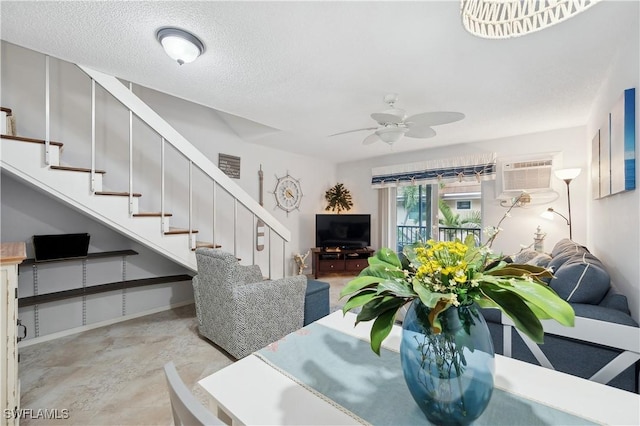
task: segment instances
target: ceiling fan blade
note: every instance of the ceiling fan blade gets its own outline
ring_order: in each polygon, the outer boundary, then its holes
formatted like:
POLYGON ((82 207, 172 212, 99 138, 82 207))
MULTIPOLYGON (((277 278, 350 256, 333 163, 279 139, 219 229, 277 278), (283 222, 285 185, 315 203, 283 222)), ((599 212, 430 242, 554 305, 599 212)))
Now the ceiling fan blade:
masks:
POLYGON ((370 116, 377 122, 382 125, 384 124, 391 123, 395 124, 403 122, 405 117, 404 113, 396 113, 383 112, 379 113, 372 113, 370 116))
POLYGON ((405 136, 413 138, 430 138, 436 136, 435 130, 427 126, 411 126, 405 134, 405 136))
POLYGON ((369 145, 379 141, 382 141, 376 133, 373 133, 365 138, 362 143, 364 145, 369 145))
POLYGON ((369 127, 367 128, 363 128, 345 131, 329 135, 328 137, 330 137, 345 134, 356 132, 363 131, 367 130, 368 131, 377 129, 377 127, 369 127))
POLYGON ((412 125, 410 124, 427 127, 445 124, 461 120, 465 118, 465 114, 457 112, 437 111, 435 112, 429 112, 412 115, 406 119, 407 124, 412 125))

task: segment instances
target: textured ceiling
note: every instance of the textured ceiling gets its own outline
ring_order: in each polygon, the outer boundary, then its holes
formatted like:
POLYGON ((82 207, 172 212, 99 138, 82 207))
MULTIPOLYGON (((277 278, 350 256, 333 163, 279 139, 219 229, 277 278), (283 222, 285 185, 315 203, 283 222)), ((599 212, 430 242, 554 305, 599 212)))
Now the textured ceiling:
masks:
POLYGON ((486 40, 470 36, 461 25, 458 1, 398 2, 70 2, 0 2, 2 40, 75 62, 219 110, 227 123, 246 141, 302 154, 342 161, 457 143, 463 143, 585 124, 593 101, 619 46, 630 37, 639 37, 639 5, 638 1, 602 2, 574 18, 543 31, 511 40, 486 40), (402 139, 392 148, 382 143, 366 146, 360 143, 370 132, 365 131, 327 138, 329 134, 376 125, 368 114, 384 110, 383 96, 391 91, 399 94, 399 104, 409 114, 440 110, 465 112, 465 120, 435 128, 439 135, 429 139, 402 139), (154 37, 161 26, 179 26, 196 34, 206 45, 206 53, 194 63, 180 66, 170 61, 154 37))

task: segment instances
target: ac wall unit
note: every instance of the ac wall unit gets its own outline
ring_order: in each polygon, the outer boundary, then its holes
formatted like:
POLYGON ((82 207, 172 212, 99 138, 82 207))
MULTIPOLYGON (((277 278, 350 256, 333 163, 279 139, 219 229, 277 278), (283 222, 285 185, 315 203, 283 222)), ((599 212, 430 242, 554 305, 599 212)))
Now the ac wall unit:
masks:
POLYGON ((538 193, 553 192, 551 184, 551 180, 553 168, 553 155, 543 156, 524 159, 499 161, 498 180, 498 199, 509 199, 517 196, 524 192, 531 193, 538 193))
POLYGON ((550 185, 551 181, 552 163, 550 158, 545 160, 540 160, 517 162, 513 162, 505 163, 502 170, 503 176, 503 191, 511 192, 516 191, 537 192, 551 189, 550 185))

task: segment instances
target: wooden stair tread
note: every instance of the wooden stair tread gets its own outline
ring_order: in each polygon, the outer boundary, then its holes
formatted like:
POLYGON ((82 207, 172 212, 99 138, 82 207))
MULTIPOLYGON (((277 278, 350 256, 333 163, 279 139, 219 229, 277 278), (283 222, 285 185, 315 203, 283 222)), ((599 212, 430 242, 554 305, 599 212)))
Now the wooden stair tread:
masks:
MULTIPOLYGON (((85 172, 90 173, 92 169, 88 168, 84 168, 67 166, 50 166, 51 169, 58 170, 68 171, 85 172)), ((95 173, 104 174, 107 172, 103 170, 95 170, 95 173)))
MULTIPOLYGON (((123 192, 103 191, 97 191, 99 192, 95 192, 95 195, 116 196, 127 196, 127 197, 131 194, 128 192, 123 192)), ((143 194, 137 193, 133 193, 133 197, 141 197, 142 195, 143 194)))
MULTIPOLYGON (((6 135, 4 134, 0 136, 2 139, 6 139, 26 142, 33 143, 45 144, 45 140, 41 139, 37 139, 18 136, 6 135)), ((52 145, 62 147, 63 145, 62 143, 53 141, 50 141, 50 145, 52 145)))
POLYGON ((221 248, 222 246, 220 245, 207 242, 200 241, 196 241, 196 247, 191 249, 194 251, 198 248, 221 248))
MULTIPOLYGON (((157 212, 139 212, 141 213, 137 213, 133 214, 133 217, 161 217, 163 213, 157 212)), ((166 217, 172 217, 172 213, 164 213, 165 218, 166 217)))
MULTIPOLYGON (((172 235, 189 234, 189 230, 188 229, 174 228, 170 228, 169 231, 164 232, 164 235, 172 235)), ((197 233, 200 231, 196 230, 191 230, 191 233, 197 233)))
POLYGON ((9 108, 4 107, 0 107, 0 111, 3 112, 4 112, 8 115, 6 116, 11 116, 12 114, 12 110, 9 108))

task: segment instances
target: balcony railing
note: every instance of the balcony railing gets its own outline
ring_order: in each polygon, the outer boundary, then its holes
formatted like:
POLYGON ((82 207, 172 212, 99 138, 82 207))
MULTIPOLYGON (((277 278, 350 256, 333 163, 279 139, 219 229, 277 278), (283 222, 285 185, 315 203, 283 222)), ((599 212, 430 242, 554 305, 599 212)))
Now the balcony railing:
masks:
POLYGON ((404 246, 415 242, 422 241, 426 241, 431 238, 430 229, 423 226, 397 225, 397 251, 401 252, 404 246))
POLYGON ((439 241, 453 241, 458 239, 464 242, 468 235, 473 235, 477 246, 479 246, 481 241, 481 234, 482 230, 479 228, 472 228, 450 227, 438 227, 439 235, 439 241))
MULTIPOLYGON (((430 229, 424 226, 412 225, 397 225, 397 249, 399 253, 405 245, 420 241, 426 241, 432 237, 430 229)), ((438 227, 438 240, 443 241, 452 241, 456 239, 463 241, 466 239, 467 235, 473 235, 477 245, 480 245, 481 239, 481 228, 438 227)))

